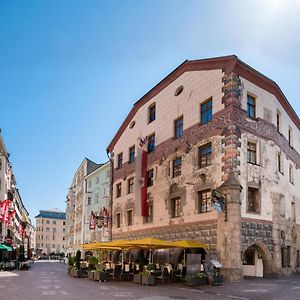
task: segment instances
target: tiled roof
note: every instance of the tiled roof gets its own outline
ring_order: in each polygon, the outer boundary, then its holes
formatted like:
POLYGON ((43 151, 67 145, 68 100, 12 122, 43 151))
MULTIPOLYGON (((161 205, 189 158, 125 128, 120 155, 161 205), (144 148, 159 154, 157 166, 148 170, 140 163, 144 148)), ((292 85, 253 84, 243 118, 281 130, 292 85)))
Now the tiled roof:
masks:
POLYGON ((66 220, 66 213, 64 212, 48 210, 40 210, 40 213, 34 218, 42 218, 59 219, 66 220))

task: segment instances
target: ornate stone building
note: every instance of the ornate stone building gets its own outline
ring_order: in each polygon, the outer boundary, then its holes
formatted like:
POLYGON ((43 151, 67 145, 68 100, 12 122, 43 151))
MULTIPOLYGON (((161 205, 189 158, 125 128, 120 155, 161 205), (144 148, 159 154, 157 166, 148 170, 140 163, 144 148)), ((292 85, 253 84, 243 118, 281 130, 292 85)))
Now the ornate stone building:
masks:
POLYGON ((114 162, 113 183, 113 239, 134 238, 153 236, 169 240, 194 239, 211 245, 207 257, 216 255, 224 266, 223 272, 228 280, 239 280, 243 275, 260 276, 289 274, 299 269, 300 259, 300 201, 299 197, 300 179, 300 143, 299 136, 300 122, 295 112, 276 83, 240 60, 235 56, 222 57, 184 62, 139 100, 135 104, 108 147, 111 156, 114 162), (219 189, 227 198, 227 216, 213 208, 212 189, 219 189), (140 174, 140 165, 137 160, 140 141, 148 143, 146 161, 147 173, 140 174), (147 202, 140 204, 140 190, 132 187, 133 183, 143 190, 143 181, 147 188, 141 199, 147 202))

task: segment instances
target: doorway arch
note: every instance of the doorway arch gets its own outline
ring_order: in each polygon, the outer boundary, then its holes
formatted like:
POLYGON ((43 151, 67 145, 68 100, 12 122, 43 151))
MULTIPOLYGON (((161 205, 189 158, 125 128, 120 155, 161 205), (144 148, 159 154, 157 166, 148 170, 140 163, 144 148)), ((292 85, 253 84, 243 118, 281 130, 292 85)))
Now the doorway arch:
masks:
POLYGON ((244 276, 265 277, 271 274, 272 270, 272 263, 271 265, 272 258, 271 254, 266 245, 259 241, 258 241, 249 245, 243 253, 242 257, 243 261, 243 270, 244 276))

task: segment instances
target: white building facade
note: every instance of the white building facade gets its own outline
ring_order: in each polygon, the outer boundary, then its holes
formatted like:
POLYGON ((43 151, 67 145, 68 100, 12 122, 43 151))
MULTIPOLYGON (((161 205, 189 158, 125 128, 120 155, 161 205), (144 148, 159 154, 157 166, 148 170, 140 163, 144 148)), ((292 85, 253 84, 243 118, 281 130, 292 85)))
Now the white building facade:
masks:
POLYGON ((86 185, 84 213, 84 235, 83 242, 86 243, 96 241, 108 241, 110 237, 109 234, 109 222, 105 219, 110 217, 106 215, 110 209, 109 207, 110 203, 110 163, 105 163, 89 174, 85 177, 86 185))

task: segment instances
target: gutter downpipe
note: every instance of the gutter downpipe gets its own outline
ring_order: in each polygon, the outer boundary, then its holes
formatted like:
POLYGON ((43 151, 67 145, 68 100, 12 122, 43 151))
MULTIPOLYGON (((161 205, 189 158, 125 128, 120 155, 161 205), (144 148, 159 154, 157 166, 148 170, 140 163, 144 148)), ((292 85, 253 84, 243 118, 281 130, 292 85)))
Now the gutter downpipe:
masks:
POLYGON ((110 215, 109 218, 109 240, 112 241, 112 223, 113 217, 112 219, 113 207, 113 189, 114 171, 114 164, 112 158, 111 158, 109 150, 107 148, 106 153, 107 151, 107 156, 110 162, 110 171, 111 169, 110 176, 110 191, 109 208, 110 215))

